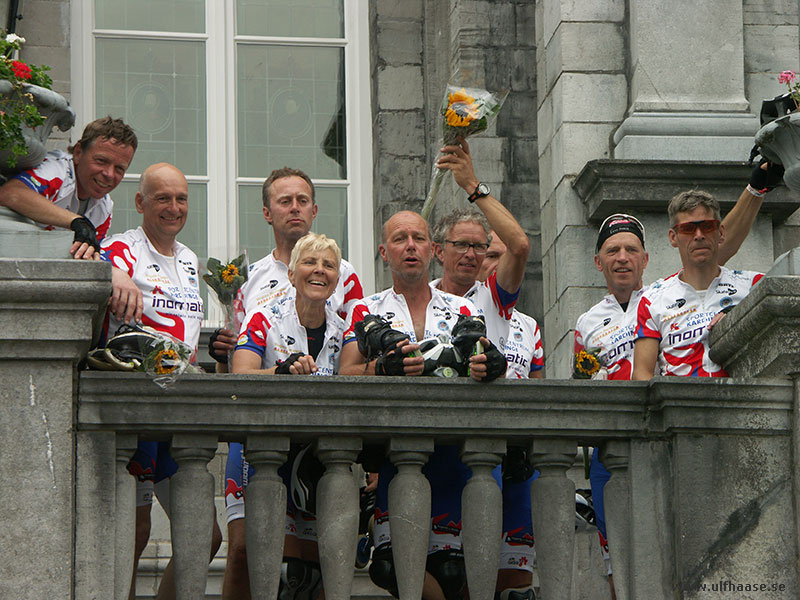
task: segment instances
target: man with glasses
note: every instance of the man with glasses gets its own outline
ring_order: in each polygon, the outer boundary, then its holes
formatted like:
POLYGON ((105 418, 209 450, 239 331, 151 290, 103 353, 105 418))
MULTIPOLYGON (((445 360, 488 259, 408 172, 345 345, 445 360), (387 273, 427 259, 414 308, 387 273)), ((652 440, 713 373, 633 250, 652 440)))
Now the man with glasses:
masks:
MULTIPOLYGON (((476 178, 468 143, 459 137, 458 144, 444 147, 437 166, 452 171, 455 181, 480 212, 468 209, 459 210, 441 219, 434 230, 434 254, 443 266, 443 277, 430 283, 432 287, 471 300, 485 318, 488 339, 504 352, 509 362, 506 376, 510 378, 541 378, 543 365, 541 345, 537 337, 538 327, 531 317, 526 329, 519 315, 513 310, 520 292, 530 247, 527 235, 514 217, 490 192, 489 188, 476 178), (498 255, 494 268, 480 277, 491 244, 498 255), (533 352, 533 356, 519 351, 524 342, 533 352), (529 337, 524 335, 529 329, 535 333, 529 337), (528 365, 520 365, 517 361, 527 361, 528 365), (500 244, 504 251, 497 251, 500 244)), ((535 596, 531 586, 534 557, 530 499, 530 485, 533 478, 523 449, 510 447, 502 475, 503 503, 503 542, 496 589, 501 600, 529 600, 535 596)))
POLYGON ((724 314, 743 299, 764 274, 754 272, 733 270, 720 266, 720 247, 725 238, 725 225, 720 222, 719 203, 707 192, 693 190, 678 194, 670 201, 668 209, 671 227, 668 233, 670 244, 679 250, 683 269, 674 276, 651 286, 638 303, 633 379, 648 380, 653 376, 656 366, 660 375, 714 377, 726 377, 728 373, 708 357, 708 332, 724 314))

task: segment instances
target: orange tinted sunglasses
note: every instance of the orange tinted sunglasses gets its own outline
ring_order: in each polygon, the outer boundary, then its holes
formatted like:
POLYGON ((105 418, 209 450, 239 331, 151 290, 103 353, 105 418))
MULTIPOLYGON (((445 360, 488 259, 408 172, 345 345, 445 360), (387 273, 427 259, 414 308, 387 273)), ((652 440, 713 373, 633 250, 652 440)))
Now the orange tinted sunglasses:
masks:
POLYGON ((699 227, 701 233, 708 234, 715 232, 719 229, 720 221, 715 219, 709 219, 705 220, 693 221, 678 223, 671 228, 679 234, 688 235, 693 235, 699 227))

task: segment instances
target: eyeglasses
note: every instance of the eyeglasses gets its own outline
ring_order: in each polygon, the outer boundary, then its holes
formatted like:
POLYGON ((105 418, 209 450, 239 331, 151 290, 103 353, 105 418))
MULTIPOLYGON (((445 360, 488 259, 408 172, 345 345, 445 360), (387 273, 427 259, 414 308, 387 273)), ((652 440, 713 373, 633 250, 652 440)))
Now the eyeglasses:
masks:
POLYGON ((452 244, 456 252, 463 254, 467 252, 471 248, 473 248, 476 255, 485 255, 488 249, 489 245, 488 243, 471 243, 464 241, 457 241, 445 240, 446 243, 452 244))
POLYGON ((686 222, 676 224, 672 228, 676 233, 686 235, 694 235, 694 234, 698 228, 702 234, 709 234, 718 230, 721 221, 714 219, 703 220, 686 222))

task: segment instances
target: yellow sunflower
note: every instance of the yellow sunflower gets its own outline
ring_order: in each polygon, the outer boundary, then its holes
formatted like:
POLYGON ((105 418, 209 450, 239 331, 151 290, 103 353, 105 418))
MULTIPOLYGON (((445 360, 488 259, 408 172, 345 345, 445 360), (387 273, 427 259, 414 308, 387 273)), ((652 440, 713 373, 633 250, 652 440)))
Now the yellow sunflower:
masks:
POLYGON ((227 284, 231 284, 236 276, 239 275, 239 271, 237 267, 233 264, 228 264, 221 274, 223 282, 227 284))
POLYGON ((180 363, 180 356, 174 349, 165 349, 158 352, 154 360, 154 365, 156 373, 160 375, 171 373, 177 368, 180 363))
POLYGON ((473 121, 479 118, 479 108, 476 103, 475 98, 467 94, 463 88, 460 91, 448 94, 448 107, 445 112, 445 119, 448 125, 455 127, 463 127, 468 125, 473 121))
POLYGON ((596 373, 600 369, 600 364, 597 358, 592 354, 588 353, 584 350, 582 350, 576 355, 575 362, 575 367, 578 372, 587 376, 590 377, 596 373))

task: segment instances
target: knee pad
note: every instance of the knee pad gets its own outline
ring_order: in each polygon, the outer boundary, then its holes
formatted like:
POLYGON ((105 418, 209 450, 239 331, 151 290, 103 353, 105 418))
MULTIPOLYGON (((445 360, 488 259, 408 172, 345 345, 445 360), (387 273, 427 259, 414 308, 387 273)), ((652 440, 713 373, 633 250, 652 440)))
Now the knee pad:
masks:
POLYGON ((395 598, 399 598, 399 594, 397 584, 392 552, 390 544, 384 544, 373 551, 371 563, 369 569, 370 578, 375 585, 386 590, 395 598))
POLYGON ((281 575, 278 594, 278 600, 316 600, 322 587, 322 578, 319 564, 290 557, 284 557, 281 567, 281 575))
POLYGON ((461 600, 466 586, 466 574, 463 551, 457 550, 442 550, 430 554, 427 559, 426 570, 436 579, 444 594, 446 600, 461 600))
POLYGON ((536 600, 536 596, 534 590, 531 588, 518 588, 514 589, 507 589, 497 594, 497 600, 536 600))

